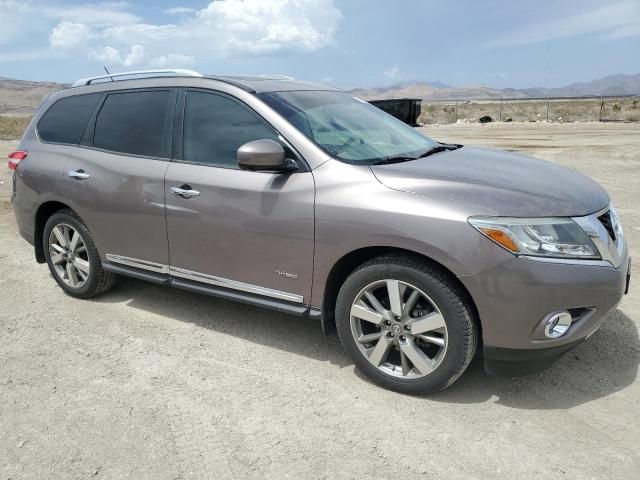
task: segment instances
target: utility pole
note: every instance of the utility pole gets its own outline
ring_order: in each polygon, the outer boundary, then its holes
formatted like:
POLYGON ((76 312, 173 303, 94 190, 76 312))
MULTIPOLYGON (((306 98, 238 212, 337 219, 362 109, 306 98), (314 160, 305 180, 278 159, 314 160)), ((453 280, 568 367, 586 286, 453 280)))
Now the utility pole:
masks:
POLYGON ((503 98, 501 95, 500 99, 500 103, 499 116, 499 121, 502 122, 502 106, 503 98))
POLYGON ((548 91, 547 92, 547 96, 546 113, 546 119, 548 122, 549 118, 549 101, 550 103, 548 91))
POLYGON ((546 113, 546 121, 550 120, 549 119, 549 86, 548 82, 550 65, 550 43, 548 40, 547 45, 546 65, 545 86, 545 93, 547 98, 546 113))

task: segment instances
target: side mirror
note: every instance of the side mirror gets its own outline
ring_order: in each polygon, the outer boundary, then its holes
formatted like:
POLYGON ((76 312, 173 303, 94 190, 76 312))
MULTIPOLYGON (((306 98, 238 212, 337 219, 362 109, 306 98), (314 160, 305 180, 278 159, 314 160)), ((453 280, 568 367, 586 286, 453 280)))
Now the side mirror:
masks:
POLYGON ((297 165, 293 160, 287 159, 283 146, 279 143, 273 140, 267 139, 262 139, 246 143, 237 150, 237 159, 240 169, 254 171, 277 172, 284 173, 293 171, 297 169, 297 165))

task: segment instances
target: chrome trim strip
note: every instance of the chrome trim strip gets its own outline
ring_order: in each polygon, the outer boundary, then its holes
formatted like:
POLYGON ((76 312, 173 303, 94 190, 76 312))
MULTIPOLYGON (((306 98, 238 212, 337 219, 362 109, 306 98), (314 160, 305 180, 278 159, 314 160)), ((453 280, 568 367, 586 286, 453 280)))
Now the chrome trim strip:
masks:
POLYGON ((170 266, 148 261, 114 254, 106 254, 106 260, 112 262, 164 274, 168 274, 185 279, 255 294, 297 303, 303 303, 304 299, 302 295, 294 294, 259 286, 193 271, 177 267, 170 266))
POLYGON ((628 254, 623 231, 616 213, 611 204, 603 209, 593 214, 581 217, 572 217, 572 220, 579 225, 582 229, 590 238, 599 252, 602 259, 617 269, 622 265, 628 254), (608 232, 598 218, 609 210, 612 226, 616 232, 616 239, 611 238, 608 232))
POLYGON ((611 268, 613 267, 609 261, 603 260, 588 259, 572 258, 567 258, 547 257, 528 255, 519 255, 518 257, 526 260, 547 263, 553 263, 569 265, 586 266, 608 267, 611 268))
POLYGON ((303 296, 267 288, 232 280, 214 276, 185 269, 171 266, 169 270, 172 275, 186 279, 210 284, 218 286, 246 292, 270 297, 297 303, 303 303, 303 296))
POLYGON ((153 262, 129 257, 107 253, 106 258, 108 261, 146 270, 149 270, 158 273, 169 274, 169 266, 153 262))

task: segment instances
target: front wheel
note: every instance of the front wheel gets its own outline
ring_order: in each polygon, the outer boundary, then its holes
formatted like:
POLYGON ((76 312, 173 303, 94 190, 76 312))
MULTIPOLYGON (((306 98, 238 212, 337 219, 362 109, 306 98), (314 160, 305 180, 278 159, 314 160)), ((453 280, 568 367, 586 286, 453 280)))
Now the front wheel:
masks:
POLYGON ((390 255, 372 259, 354 271, 343 284, 338 297, 336 309, 336 323, 340 339, 358 369, 375 383, 386 388, 404 393, 417 394, 434 392, 448 387, 464 372, 473 357, 476 347, 477 331, 472 307, 460 287, 444 272, 416 258, 390 255))

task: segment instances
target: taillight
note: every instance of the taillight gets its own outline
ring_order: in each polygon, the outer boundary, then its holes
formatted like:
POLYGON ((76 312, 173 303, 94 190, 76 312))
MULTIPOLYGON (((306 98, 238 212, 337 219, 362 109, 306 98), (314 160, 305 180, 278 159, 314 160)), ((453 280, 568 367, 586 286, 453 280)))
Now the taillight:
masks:
POLYGON ((8 160, 8 165, 9 169, 14 170, 16 169, 19 162, 24 159, 28 156, 28 152, 24 151, 14 151, 8 155, 9 161, 8 160))

